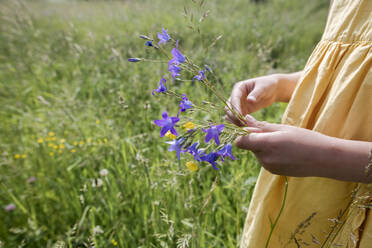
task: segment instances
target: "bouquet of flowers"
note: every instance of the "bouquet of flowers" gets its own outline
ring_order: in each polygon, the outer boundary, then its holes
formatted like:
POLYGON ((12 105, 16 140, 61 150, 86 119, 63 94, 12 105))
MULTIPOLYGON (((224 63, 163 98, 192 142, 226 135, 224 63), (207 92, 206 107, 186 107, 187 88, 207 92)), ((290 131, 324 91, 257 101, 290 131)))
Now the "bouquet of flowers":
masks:
MULTIPOLYGON (((175 151, 179 160, 182 152, 190 154, 193 160, 186 163, 187 167, 192 171, 198 170, 198 163, 208 162, 215 170, 219 169, 217 164, 223 162, 227 156, 234 161, 231 142, 238 136, 249 134, 247 130, 233 125, 229 123, 217 123, 211 120, 207 121, 187 118, 186 113, 199 111, 210 112, 210 108, 206 109, 202 106, 197 104, 183 92, 177 92, 172 90, 167 82, 171 80, 176 81, 191 81, 191 83, 201 83, 217 97, 220 101, 219 107, 223 107, 227 108, 240 120, 244 123, 244 117, 230 106, 227 101, 221 93, 217 91, 213 83, 208 79, 209 75, 213 74, 213 70, 208 65, 200 66, 193 63, 191 58, 182 53, 179 48, 179 41, 173 39, 166 29, 162 27, 162 32, 157 33, 158 42, 148 36, 140 35, 140 38, 147 40, 144 45, 155 49, 168 58, 168 73, 160 79, 158 88, 152 90, 152 95, 163 95, 175 97, 179 99, 179 109, 177 115, 172 115, 165 111, 162 114, 162 118, 154 121, 157 126, 161 127, 160 134, 161 138, 165 136, 172 140, 167 142, 169 145, 169 151, 175 151), (193 75, 191 79, 182 78, 184 72, 193 75), (170 56, 167 52, 165 48, 169 43, 172 47, 170 56), (179 127, 184 127, 181 131, 179 127)), ((147 58, 129 58, 128 62, 155 61, 147 58)), ((210 104, 214 109, 216 109, 215 105, 210 104)))

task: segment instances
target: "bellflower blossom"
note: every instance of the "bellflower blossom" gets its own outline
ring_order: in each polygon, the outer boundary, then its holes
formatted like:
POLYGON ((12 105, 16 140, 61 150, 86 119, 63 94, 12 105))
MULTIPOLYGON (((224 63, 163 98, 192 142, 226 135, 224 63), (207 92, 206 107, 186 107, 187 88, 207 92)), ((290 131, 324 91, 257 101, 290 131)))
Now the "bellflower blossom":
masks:
POLYGON ((199 162, 203 161, 202 160, 201 157, 205 155, 204 151, 200 150, 202 149, 197 149, 197 148, 199 144, 200 143, 196 142, 193 144, 187 148, 186 148, 185 152, 187 152, 194 156, 194 159, 199 162))
POLYGON ((168 69, 170 73, 171 71, 172 77, 174 79, 181 74, 178 73, 182 70, 181 69, 179 66, 180 64, 184 63, 186 59, 184 55, 178 50, 178 42, 177 40, 176 47, 177 48, 173 48, 171 52, 173 57, 168 63, 168 69))
POLYGON ((168 69, 171 74, 172 78, 174 79, 179 76, 180 76, 179 71, 180 73, 181 69, 177 64, 168 64, 168 69))
POLYGON ((192 80, 194 81, 195 79, 199 81, 202 81, 200 80, 205 79, 205 71, 204 70, 200 70, 198 75, 194 76, 192 80))
POLYGON ((224 125, 223 124, 219 125, 212 126, 208 129, 201 129, 206 133, 207 133, 205 138, 205 142, 207 143, 213 138, 216 144, 219 145, 220 145, 219 137, 219 133, 223 131, 224 127, 224 125))
POLYGON ((209 154, 201 157, 201 160, 206 162, 210 163, 215 170, 219 170, 220 169, 216 166, 216 162, 219 157, 218 153, 214 152, 210 152, 209 154))
POLYGON ((169 30, 164 30, 166 29, 162 28, 163 32, 161 33, 158 32, 157 35, 159 39, 159 41, 158 45, 169 42, 171 39, 172 38, 168 35, 167 31, 169 30))
POLYGON ((166 92, 167 90, 167 89, 164 84, 165 82, 166 84, 166 78, 165 80, 164 75, 159 82, 159 86, 158 88, 153 90, 152 93, 153 96, 154 94, 154 92, 159 92, 157 93, 166 92))
POLYGON ((234 156, 232 154, 232 146, 229 142, 228 144, 226 144, 223 148, 218 151, 217 150, 217 154, 221 156, 221 160, 224 161, 224 157, 230 156, 229 157, 233 160, 235 160, 234 156))
POLYGON ((177 157, 179 161, 180 159, 180 153, 183 145, 184 139, 185 138, 180 138, 177 140, 172 141, 168 142, 165 142, 171 145, 170 146, 168 150, 169 151, 176 151, 177 157))
POLYGON ((182 98, 182 99, 179 106, 181 108, 180 111, 180 112, 184 112, 188 109, 192 108, 192 104, 193 105, 191 101, 189 100, 188 99, 185 93, 184 95, 183 93, 182 98))
POLYGON ((174 127, 175 125, 179 120, 179 118, 177 117, 168 117, 168 115, 166 111, 164 111, 162 115, 163 119, 161 120, 155 120, 154 123, 159 126, 162 127, 160 134, 162 138, 168 131, 177 136, 178 134, 174 127))
POLYGON ((145 42, 145 45, 151 47, 153 47, 153 45, 152 41, 149 40, 145 42))
POLYGON ((178 50, 178 40, 176 43, 176 48, 173 48, 171 52, 173 56, 173 58, 170 62, 172 61, 172 63, 176 63, 180 64, 184 63, 186 59, 184 55, 178 50))

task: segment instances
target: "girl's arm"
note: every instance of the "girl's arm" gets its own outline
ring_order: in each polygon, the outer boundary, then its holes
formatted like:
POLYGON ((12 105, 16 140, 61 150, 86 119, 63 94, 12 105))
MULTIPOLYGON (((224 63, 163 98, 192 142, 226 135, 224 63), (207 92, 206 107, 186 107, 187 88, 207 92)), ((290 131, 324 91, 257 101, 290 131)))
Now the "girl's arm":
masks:
POLYGON ((275 174, 299 177, 325 177, 345 181, 349 181, 367 183, 372 183, 372 171, 368 172, 367 167, 369 160, 369 155, 372 148, 372 142, 348 140, 332 137, 311 130, 280 124, 272 124, 264 122, 260 122, 248 115, 246 118, 248 127, 247 129, 252 131, 250 135, 239 137, 236 141, 236 145, 241 148, 253 151, 260 162, 266 169, 275 174))

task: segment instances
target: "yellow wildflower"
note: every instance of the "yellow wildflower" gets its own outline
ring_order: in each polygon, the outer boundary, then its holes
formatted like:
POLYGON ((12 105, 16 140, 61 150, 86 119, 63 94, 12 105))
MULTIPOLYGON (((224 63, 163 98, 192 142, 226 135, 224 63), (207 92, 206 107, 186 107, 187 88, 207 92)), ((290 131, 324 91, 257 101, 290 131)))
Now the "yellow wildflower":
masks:
POLYGON ((100 146, 102 143, 102 142, 99 138, 98 143, 100 146))
POLYGON ((59 148, 57 147, 59 146, 55 145, 52 147, 56 150, 59 148))
POLYGON ((27 155, 26 154, 22 154, 21 156, 23 159, 27 158, 27 155))
POLYGON ((56 141, 57 138, 54 136, 55 137, 51 137, 52 142, 53 141, 56 141))
POLYGON ((47 138, 46 136, 46 141, 51 141, 52 139, 52 138, 48 136, 47 138))
POLYGON ((71 153, 75 153, 77 151, 75 149, 71 149, 71 153))
POLYGON ((59 140, 61 141, 60 142, 61 144, 66 142, 67 141, 63 138, 59 140))
POLYGON ((166 137, 172 140, 173 140, 177 137, 168 130, 166 134, 165 135, 166 137))
POLYGON ((19 159, 20 158, 20 154, 15 154, 14 157, 15 159, 19 159))
POLYGON ((80 141, 79 143, 80 145, 84 145, 85 142, 84 141, 80 141))
POLYGON ((54 147, 54 144, 52 143, 48 143, 48 147, 54 147))
POLYGON ((43 138, 40 138, 37 140, 38 141, 36 142, 40 144, 44 142, 43 138))
POLYGON ((87 138, 87 143, 91 143, 92 139, 91 138, 87 138))
POLYGON ((55 136, 55 133, 54 132, 50 132, 47 134, 51 137, 55 136))
POLYGON ((58 153, 62 153, 62 150, 59 150, 58 153))
POLYGON ((75 140, 73 143, 74 146, 77 146, 78 144, 77 140, 76 142, 75 140))
POLYGON ((100 120, 96 120, 96 124, 99 125, 100 124, 100 120))
POLYGON ((183 125, 183 127, 185 130, 186 131, 192 129, 194 129, 194 125, 195 126, 193 122, 187 122, 187 123, 183 125))
POLYGON ((50 157, 51 156, 54 156, 54 152, 49 152, 50 157))
POLYGON ((112 246, 117 246, 119 244, 113 239, 112 238, 111 243, 114 245, 112 246))
POLYGON ((104 143, 107 143, 109 141, 107 140, 109 139, 105 138, 103 139, 104 143))
POLYGON ((193 161, 188 161, 186 164, 187 168, 192 172, 194 172, 198 170, 198 165, 193 161))
POLYGON ((65 148, 64 144, 60 144, 59 147, 60 149, 64 149, 65 148))

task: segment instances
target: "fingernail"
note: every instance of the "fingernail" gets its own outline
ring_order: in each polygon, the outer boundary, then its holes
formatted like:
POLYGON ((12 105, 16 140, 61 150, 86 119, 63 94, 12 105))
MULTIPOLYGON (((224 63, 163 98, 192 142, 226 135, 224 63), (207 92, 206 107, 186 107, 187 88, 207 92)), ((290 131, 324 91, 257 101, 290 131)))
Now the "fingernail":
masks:
POLYGON ((248 100, 249 99, 253 101, 256 101, 256 98, 253 96, 248 96, 248 100))
POLYGON ((240 136, 236 138, 234 142, 235 145, 239 148, 241 148, 241 143, 243 139, 243 138, 244 137, 240 136))

